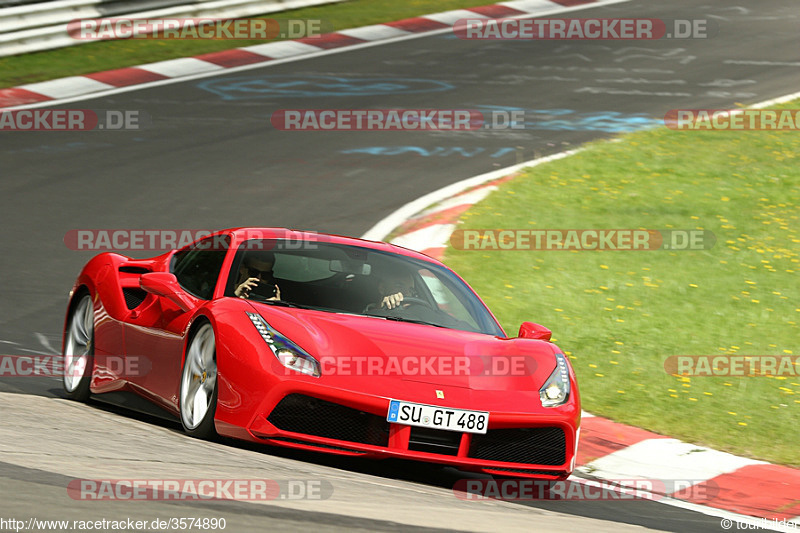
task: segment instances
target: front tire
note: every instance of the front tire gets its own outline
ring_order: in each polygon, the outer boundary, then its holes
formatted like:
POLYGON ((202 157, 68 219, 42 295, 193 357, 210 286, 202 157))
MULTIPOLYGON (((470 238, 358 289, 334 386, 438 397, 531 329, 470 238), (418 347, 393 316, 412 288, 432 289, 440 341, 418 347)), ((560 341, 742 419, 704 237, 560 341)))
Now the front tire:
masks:
POLYGON ((214 332, 210 323, 204 323, 197 330, 191 338, 187 350, 182 374, 180 392, 180 409, 181 421, 185 432, 191 436, 206 439, 212 438, 217 435, 214 426, 214 418, 217 400, 217 370, 214 332))
POLYGON ((90 294, 83 294, 73 308, 68 321, 63 354, 64 362, 63 386, 67 397, 73 400, 84 402, 88 400, 90 393, 90 385, 94 360, 94 316, 92 300, 90 294))

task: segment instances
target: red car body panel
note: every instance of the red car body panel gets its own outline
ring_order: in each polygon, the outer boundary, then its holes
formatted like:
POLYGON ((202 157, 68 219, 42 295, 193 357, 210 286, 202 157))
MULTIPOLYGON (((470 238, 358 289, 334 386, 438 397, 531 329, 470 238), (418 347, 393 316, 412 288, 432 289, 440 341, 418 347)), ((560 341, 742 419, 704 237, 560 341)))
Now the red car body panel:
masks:
POLYGON ((375 458, 400 457, 456 466, 467 470, 550 479, 565 479, 573 470, 581 415, 578 388, 570 366, 570 400, 558 407, 542 407, 538 390, 556 367, 555 354, 561 351, 552 343, 528 338, 511 338, 412 323, 395 322, 376 317, 273 306, 223 295, 235 252, 243 241, 256 238, 285 238, 353 245, 406 256, 443 267, 441 263, 419 253, 392 245, 344 237, 277 229, 239 228, 218 233, 231 238, 212 300, 201 300, 185 292, 188 311, 169 298, 147 293, 141 303, 130 310, 123 291, 141 291, 140 276, 147 272, 169 272, 173 251, 151 259, 137 260, 113 253, 101 254, 87 263, 74 284, 68 314, 79 293, 87 292, 95 303, 94 364, 90 389, 97 394, 115 391, 133 392, 178 417, 181 373, 192 326, 204 320, 211 323, 216 339, 217 380, 218 394, 214 427, 222 435, 264 443, 348 455, 362 455, 375 458), (489 430, 540 428, 560 428, 564 433, 564 463, 538 464, 470 457, 474 433, 460 433, 457 453, 442 454, 408 448, 413 427, 389 422, 386 446, 350 441, 284 430, 269 421, 270 414, 283 399, 293 394, 333 403, 385 421, 391 399, 461 409, 489 411, 489 430), (290 370, 279 364, 246 313, 259 313, 268 324, 312 356, 324 357, 335 366, 336 357, 461 357, 483 364, 491 357, 524 357, 533 364, 525 375, 356 375, 346 372, 334 372, 315 377, 290 370), (119 357, 139 356, 149 366, 140 373, 120 370, 119 357))

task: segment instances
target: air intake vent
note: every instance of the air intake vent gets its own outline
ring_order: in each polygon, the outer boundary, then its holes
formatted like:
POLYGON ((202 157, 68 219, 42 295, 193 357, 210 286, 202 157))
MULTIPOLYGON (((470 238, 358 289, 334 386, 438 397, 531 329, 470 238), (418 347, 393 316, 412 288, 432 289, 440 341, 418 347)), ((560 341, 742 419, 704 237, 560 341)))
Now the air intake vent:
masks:
POLYGON ((281 430, 339 440, 379 446, 388 446, 389 423, 382 417, 334 403, 301 394, 291 394, 282 399, 268 417, 268 421, 281 430))
POLYGON ((119 266, 119 272, 125 273, 136 274, 142 274, 149 273, 151 270, 147 268, 138 266, 119 266))
POLYGON ((140 305, 144 301, 147 296, 147 292, 139 288, 123 288, 123 294, 125 299, 126 305, 129 309, 134 309, 140 305))
POLYGON ((455 456, 457 455, 462 435, 460 432, 449 431, 419 427, 412 427, 410 433, 409 446, 409 450, 455 456))
POLYGON ((469 456, 478 459, 507 462, 547 465, 560 465, 566 462, 566 445, 564 432, 561 428, 553 427, 536 428, 504 429, 490 430, 484 435, 474 435, 472 441, 469 456))

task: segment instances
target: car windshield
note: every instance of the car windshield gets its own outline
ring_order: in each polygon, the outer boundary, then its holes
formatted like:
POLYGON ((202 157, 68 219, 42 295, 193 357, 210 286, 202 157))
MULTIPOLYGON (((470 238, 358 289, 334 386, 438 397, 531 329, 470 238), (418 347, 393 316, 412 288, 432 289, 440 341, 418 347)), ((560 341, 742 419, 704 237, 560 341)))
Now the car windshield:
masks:
POLYGON ((245 241, 239 248, 234 259, 225 294, 234 297, 237 286, 252 276, 259 278, 258 284, 247 294, 250 299, 278 305, 313 309, 330 312, 356 314, 502 336, 503 332, 486 308, 466 284, 450 270, 435 264, 400 255, 358 246, 322 242, 270 240, 245 241), (384 300, 391 296, 400 303, 390 308, 384 300), (279 288, 279 300, 274 286, 279 288))

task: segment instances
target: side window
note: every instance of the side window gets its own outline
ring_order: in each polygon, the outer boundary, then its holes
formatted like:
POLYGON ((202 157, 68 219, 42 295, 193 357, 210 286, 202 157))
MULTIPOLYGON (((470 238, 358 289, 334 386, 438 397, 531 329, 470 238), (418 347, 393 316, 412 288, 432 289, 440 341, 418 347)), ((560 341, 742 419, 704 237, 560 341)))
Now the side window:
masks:
POLYGON ((229 237, 225 236, 223 240, 216 236, 199 241, 196 245, 178 252, 174 257, 172 270, 182 288, 199 298, 207 300, 212 298, 222 265, 229 246, 229 237))
POLYGON ((450 314, 454 317, 468 323, 477 330, 478 326, 473 316, 454 293, 432 272, 426 269, 422 269, 419 273, 423 281, 429 290, 440 309, 450 314))

